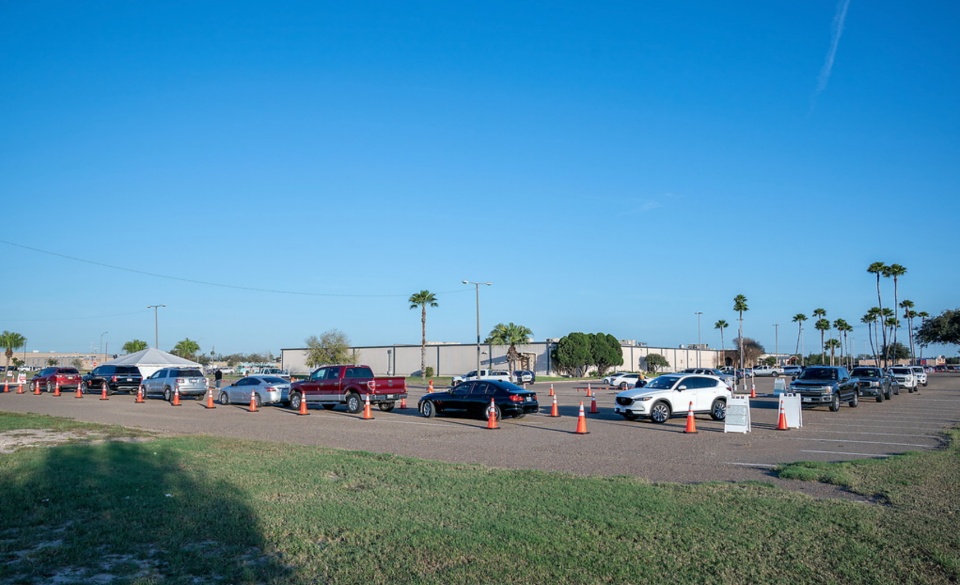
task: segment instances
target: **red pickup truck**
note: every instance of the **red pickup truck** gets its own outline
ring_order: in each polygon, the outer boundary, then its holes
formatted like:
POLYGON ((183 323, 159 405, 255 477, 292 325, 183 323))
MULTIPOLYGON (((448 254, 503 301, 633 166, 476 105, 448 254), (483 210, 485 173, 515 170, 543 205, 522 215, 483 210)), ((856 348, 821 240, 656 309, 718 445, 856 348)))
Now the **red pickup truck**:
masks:
POLYGON ((365 398, 369 396, 371 404, 377 404, 382 411, 391 411, 397 401, 407 397, 404 377, 375 377, 370 367, 363 365, 332 365, 318 368, 306 379, 293 382, 289 392, 289 404, 292 409, 299 410, 301 400, 306 400, 308 406, 318 404, 329 410, 340 404, 345 404, 349 413, 358 413, 363 410, 365 398))

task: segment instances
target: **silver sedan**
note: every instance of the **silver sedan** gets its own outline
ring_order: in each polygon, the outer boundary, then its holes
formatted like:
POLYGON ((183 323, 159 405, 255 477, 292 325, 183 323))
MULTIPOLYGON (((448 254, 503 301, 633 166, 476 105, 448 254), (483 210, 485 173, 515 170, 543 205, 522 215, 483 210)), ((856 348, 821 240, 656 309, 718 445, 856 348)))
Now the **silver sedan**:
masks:
POLYGON ((252 395, 254 396, 258 407, 264 404, 275 404, 287 399, 289 395, 290 382, 277 376, 267 375, 255 375, 245 377, 219 391, 218 400, 222 405, 237 404, 249 405, 252 395))

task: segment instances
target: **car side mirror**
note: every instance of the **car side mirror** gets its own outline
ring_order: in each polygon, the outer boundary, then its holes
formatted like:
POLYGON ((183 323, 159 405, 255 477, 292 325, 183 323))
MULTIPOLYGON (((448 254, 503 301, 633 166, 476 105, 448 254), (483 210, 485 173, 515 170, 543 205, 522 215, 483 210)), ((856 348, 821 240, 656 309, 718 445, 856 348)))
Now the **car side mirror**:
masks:
POLYGON ((796 377, 795 375, 791 377, 791 381, 795 381, 797 379, 797 375, 796 377))
POLYGON ((677 388, 678 391, 682 391, 687 389, 687 387, 686 385, 682 385, 677 388))

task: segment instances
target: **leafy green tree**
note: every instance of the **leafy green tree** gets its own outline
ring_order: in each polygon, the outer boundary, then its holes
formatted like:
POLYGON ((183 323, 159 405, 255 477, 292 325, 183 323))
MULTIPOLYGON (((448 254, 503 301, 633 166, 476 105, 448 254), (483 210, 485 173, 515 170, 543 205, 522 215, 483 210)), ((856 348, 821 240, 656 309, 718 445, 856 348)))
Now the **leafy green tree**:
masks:
POLYGON ((507 356, 509 364, 509 369, 511 372, 517 369, 517 363, 520 357, 515 345, 527 343, 533 336, 533 332, 527 327, 510 322, 507 324, 499 323, 493 328, 483 343, 499 345, 509 345, 507 356))
MULTIPOLYGON (((876 286, 878 302, 878 309, 882 314, 883 308, 880 286, 880 280, 881 276, 885 275, 889 268, 882 262, 872 262, 867 269, 868 273, 874 274, 876 277, 876 286)), ((886 347, 887 343, 886 334, 886 329, 881 326, 880 331, 882 335, 882 347, 886 347)), ((884 367, 886 367, 886 360, 884 363, 884 367)))
POLYGON ((79 371, 82 367, 83 363, 82 359, 78 358, 75 358, 69 363, 79 371))
POLYGON ((945 310, 939 315, 929 319, 925 319, 917 334, 917 338, 925 345, 936 344, 951 344, 955 345, 960 344, 960 308, 952 310, 945 310))
POLYGON ((889 348, 883 348, 885 354, 890 356, 894 363, 900 360, 906 360, 911 357, 910 350, 902 342, 892 342, 889 348))
POLYGON ((195 359, 196 354, 200 351, 200 347, 197 342, 188 338, 185 338, 177 343, 170 353, 186 359, 195 359))
POLYGON ((147 342, 139 339, 133 339, 123 344, 122 349, 125 353, 130 354, 138 352, 147 349, 149 346, 147 342))
POLYGON ((5 363, 5 371, 9 369, 10 362, 13 357, 15 350, 22 348, 26 345, 27 341, 25 337, 18 333, 4 330, 0 335, 0 347, 4 347, 5 363))
POLYGON ((51 358, 47 358, 46 363, 49 366, 57 366, 59 361, 55 358, 49 357, 51 358))
POLYGON ((408 300, 411 309, 421 308, 421 366, 420 371, 422 379, 426 379, 426 325, 427 307, 439 307, 435 294, 427 290, 423 290, 410 296, 408 300))
POLYGON ((327 365, 348 363, 355 359, 355 352, 351 351, 349 338, 344 333, 337 329, 333 329, 322 333, 320 337, 311 336, 306 339, 307 350, 306 365, 313 368, 323 365, 327 365))
MULTIPOLYGON (((802 313, 798 313, 792 318, 792 322, 798 323, 798 334, 796 347, 795 352, 796 355, 800 356, 800 345, 802 337, 803 326, 803 322, 808 319, 806 315, 802 313)), ((802 355, 801 357, 801 366, 802 364, 802 355)))
POLYGON ((750 364, 756 364, 760 358, 766 351, 763 345, 751 338, 743 338, 742 341, 739 337, 734 340, 734 343, 743 356, 744 362, 750 364))
POLYGON ((656 353, 651 353, 646 356, 645 361, 646 369, 655 373, 661 368, 669 367, 670 365, 669 361, 663 355, 656 353))
POLYGON ((582 376, 592 362, 591 341, 588 335, 580 332, 573 332, 561 338, 552 353, 552 360, 558 370, 574 376, 582 376))
POLYGON ((596 333, 591 337, 591 349, 592 363, 597 369, 599 375, 602 376, 609 367, 614 366, 618 366, 623 364, 623 352, 620 342, 611 334, 596 333))

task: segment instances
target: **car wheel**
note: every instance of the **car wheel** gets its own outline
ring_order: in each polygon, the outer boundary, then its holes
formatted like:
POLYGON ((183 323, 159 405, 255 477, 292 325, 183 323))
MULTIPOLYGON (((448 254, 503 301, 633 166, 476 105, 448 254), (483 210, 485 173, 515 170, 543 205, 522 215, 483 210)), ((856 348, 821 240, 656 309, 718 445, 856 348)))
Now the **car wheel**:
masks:
POLYGON ((172 402, 173 397, 173 393, 169 387, 165 387, 163 393, 163 399, 169 402, 172 402))
POLYGON ((725 419, 726 413, 726 401, 721 399, 715 399, 711 407, 711 416, 713 420, 717 421, 721 421, 725 419))
POLYGON ((301 394, 297 392, 289 394, 289 405, 291 409, 296 410, 300 410, 300 405, 302 398, 301 394))
POLYGON ((876 399, 877 402, 883 402, 884 398, 883 393, 880 391, 879 390, 876 399))
POLYGON ((635 421, 640 417, 636 414, 631 412, 626 412, 622 413, 623 418, 630 421, 635 421))
POLYGON ((893 390, 891 386, 888 386, 887 392, 885 393, 884 394, 884 398, 889 401, 892 397, 893 390))
POLYGON ((427 400, 420 404, 420 411, 423 416, 427 418, 432 418, 436 415, 436 411, 434 405, 431 401, 427 400))
POLYGON ((260 408, 262 404, 262 400, 259 394, 254 394, 253 397, 253 401, 256 408, 258 409, 260 408))
POLYGON ((363 402, 358 394, 352 391, 347 397, 346 401, 347 411, 352 414, 357 414, 363 410, 363 402))
POLYGON ((54 388, 53 389, 53 384, 49 381, 47 381, 46 386, 46 392, 51 393, 53 392, 54 388))
POLYGON ((859 396, 857 392, 853 392, 853 398, 848 403, 850 407, 855 408, 858 406, 859 402, 859 396))
POLYGON ((80 386, 80 390, 81 394, 85 394, 88 393, 88 386, 86 382, 81 382, 80 386))
POLYGON ((218 401, 223 405, 229 405, 230 403, 229 395, 225 392, 221 392, 218 398, 218 401))
POLYGON ((900 394, 900 389, 898 384, 892 387, 893 394, 898 395, 900 394))
POLYGON ((395 403, 393 402, 383 402, 379 404, 379 409, 384 412, 388 412, 392 411, 395 407, 395 403))
POLYGON ((662 401, 655 403, 651 409, 650 416, 651 420, 656 423, 661 424, 665 423, 671 417, 671 411, 670 406, 665 402, 662 401))
POLYGON ((840 407, 840 398, 839 393, 834 393, 832 396, 831 401, 829 406, 829 410, 833 412, 839 411, 840 407))
MULTIPOLYGON (((502 413, 500 407, 494 404, 494 417, 498 422, 502 420, 502 413)), ((483 414, 483 420, 487 420, 489 415, 488 416, 488 412, 489 406, 484 409, 483 414)))

